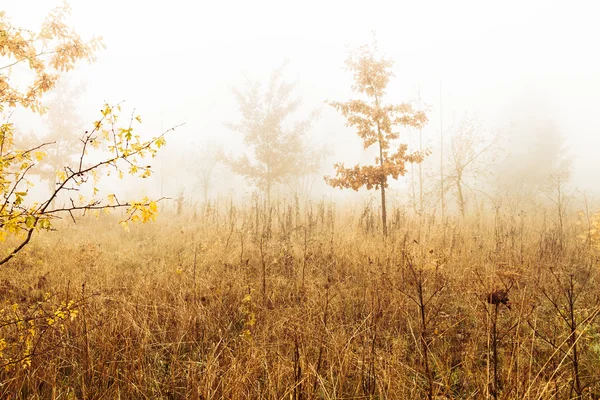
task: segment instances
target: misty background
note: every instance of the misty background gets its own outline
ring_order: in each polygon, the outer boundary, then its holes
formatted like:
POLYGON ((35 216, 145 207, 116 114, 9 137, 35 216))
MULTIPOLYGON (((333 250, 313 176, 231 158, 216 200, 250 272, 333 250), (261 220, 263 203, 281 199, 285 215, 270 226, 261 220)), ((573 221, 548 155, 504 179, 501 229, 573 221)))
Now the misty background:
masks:
MULTIPOLYGON (((327 150, 310 195, 349 200, 363 199, 366 192, 341 191, 326 186, 321 176, 333 173, 333 162, 342 161, 348 165, 373 162, 372 153, 365 152, 354 130, 345 127, 345 119, 324 100, 344 101, 358 97, 351 91, 352 77, 343 67, 349 49, 372 42, 374 34, 380 50, 395 61, 394 74, 385 99, 390 103, 413 102, 428 107, 429 124, 422 130, 423 145, 433 151, 423 166, 427 177, 438 172, 440 155, 440 132, 443 128, 449 146, 453 131, 465 114, 480 121, 479 135, 483 138, 499 137, 488 179, 499 184, 519 180, 539 180, 544 170, 570 170, 570 182, 579 189, 598 194, 597 173, 600 169, 600 124, 596 112, 600 105, 600 59, 595 46, 600 33, 591 2, 512 1, 497 3, 471 1, 373 2, 366 3, 305 1, 301 2, 255 1, 191 2, 179 0, 164 2, 119 1, 110 0, 99 3, 73 1, 68 23, 85 39, 101 35, 107 48, 97 53, 98 61, 90 66, 82 63, 65 78, 74 86, 84 87, 72 106, 84 130, 95 121, 104 101, 113 104, 125 100, 124 107, 142 116, 142 131, 154 136, 182 122, 186 124, 167 136, 167 146, 153 163, 154 176, 148 180, 113 188, 117 181, 103 181, 103 186, 131 198, 139 195, 176 197, 182 193, 191 204, 204 198, 191 169, 204 148, 219 148, 236 157, 244 152, 243 136, 224 125, 240 121, 240 111, 232 89, 243 90, 247 78, 266 84, 273 70, 287 62, 284 72, 286 80, 297 82, 294 95, 303 98, 302 107, 290 120, 306 118, 314 109, 321 112, 306 137, 313 147, 327 150)), ((37 0, 5 2, 2 6, 16 25, 35 29, 57 2, 37 0)), ((210 198, 222 195, 249 196, 255 189, 223 167, 216 168, 210 198)), ((22 111, 14 116, 19 131, 42 135, 49 129, 43 119, 22 111)), ((390 184, 397 199, 409 203, 411 167, 406 176, 390 184)), ((403 130, 401 139, 414 149, 418 147, 418 131, 403 130)))

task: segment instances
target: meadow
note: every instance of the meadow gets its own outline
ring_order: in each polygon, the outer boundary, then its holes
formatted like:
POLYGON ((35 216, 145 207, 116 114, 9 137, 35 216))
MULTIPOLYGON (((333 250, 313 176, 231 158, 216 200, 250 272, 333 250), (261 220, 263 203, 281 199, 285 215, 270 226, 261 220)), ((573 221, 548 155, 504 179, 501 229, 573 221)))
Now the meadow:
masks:
POLYGON ((389 207, 389 237, 382 237, 378 208, 368 206, 350 209, 322 200, 304 206, 282 200, 266 210, 256 199, 243 207, 226 201, 181 213, 163 212, 154 224, 131 224, 128 231, 117 225, 118 216, 87 217, 55 224, 56 231, 38 233, 31 244, 0 270, 1 325, 0 330, 0 397, 7 399, 361 399, 596 399, 600 397, 599 265, 597 247, 585 237, 595 222, 589 212, 562 214, 558 226, 555 210, 536 207, 524 214, 502 208, 479 210, 466 217, 413 216, 400 206, 389 207))

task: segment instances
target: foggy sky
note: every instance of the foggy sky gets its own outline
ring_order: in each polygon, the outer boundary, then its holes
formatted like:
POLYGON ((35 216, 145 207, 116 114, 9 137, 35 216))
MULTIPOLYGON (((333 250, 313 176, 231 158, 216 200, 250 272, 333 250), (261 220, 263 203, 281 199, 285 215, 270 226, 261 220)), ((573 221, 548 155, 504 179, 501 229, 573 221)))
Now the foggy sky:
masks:
MULTIPOLYGON (((97 64, 79 66, 72 77, 87 83, 86 96, 79 109, 83 117, 93 122, 103 101, 113 103, 123 100, 143 116, 145 131, 156 132, 182 122, 187 124, 169 138, 169 146, 185 146, 211 139, 240 146, 242 138, 225 128, 223 123, 237 121, 239 114, 231 89, 243 85, 245 75, 262 81, 288 57, 287 77, 298 82, 297 92, 305 101, 305 110, 323 107, 322 117, 310 133, 314 142, 329 144, 334 154, 329 160, 353 161, 362 151, 356 133, 344 127, 344 119, 324 104, 324 100, 346 100, 351 97, 351 76, 342 69, 348 48, 370 42, 374 30, 381 49, 396 61, 396 77, 388 89, 388 102, 415 101, 419 87, 422 100, 431 107, 430 123, 424 131, 426 144, 433 146, 438 142, 440 126, 440 86, 445 121, 464 112, 477 113, 488 127, 506 127, 529 112, 549 113, 566 137, 566 143, 574 160, 574 183, 585 189, 600 190, 596 179, 600 166, 600 124, 596 115, 600 105, 600 62, 596 45, 600 32, 591 2, 515 1, 494 2, 468 1, 353 2, 308 0, 300 2, 280 1, 125 1, 107 0, 102 2, 71 1, 73 12, 68 22, 84 37, 103 36, 107 49, 99 52, 97 64)), ((45 0, 25 1, 7 0, 1 5, 16 24, 35 28, 41 19, 57 2, 45 0)), ((512 144, 535 152, 531 142, 521 136, 519 129, 513 129, 512 144)), ((333 170, 328 163, 326 172, 333 170)))

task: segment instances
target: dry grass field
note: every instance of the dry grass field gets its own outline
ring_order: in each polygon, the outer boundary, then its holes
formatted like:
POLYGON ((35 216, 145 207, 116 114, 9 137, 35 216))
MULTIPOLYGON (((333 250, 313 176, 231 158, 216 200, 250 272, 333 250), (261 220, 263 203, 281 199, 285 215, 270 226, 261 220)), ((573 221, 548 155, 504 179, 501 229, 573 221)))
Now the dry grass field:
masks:
POLYGON ((348 212, 323 201, 301 210, 293 204, 277 203, 270 213, 250 205, 242 209, 225 203, 177 217, 164 212, 155 223, 131 226, 128 232, 118 226, 116 217, 83 218, 77 223, 57 224, 57 232, 41 232, 27 248, 0 270, 1 325, 0 330, 0 398, 13 399, 449 399, 596 399, 600 397, 600 305, 598 252, 582 236, 591 226, 587 215, 566 215, 560 230, 550 209, 512 216, 502 210, 476 214, 464 220, 409 217, 399 208, 390 210, 390 236, 383 240, 377 208, 348 212))
POLYGON ((366 399, 600 400, 600 210, 598 178, 599 119, 596 112, 600 83, 596 56, 598 20, 596 8, 529 2, 296 2, 234 1, 230 2, 72 1, 12 1, 0 6, 0 400, 225 399, 309 400, 366 399))

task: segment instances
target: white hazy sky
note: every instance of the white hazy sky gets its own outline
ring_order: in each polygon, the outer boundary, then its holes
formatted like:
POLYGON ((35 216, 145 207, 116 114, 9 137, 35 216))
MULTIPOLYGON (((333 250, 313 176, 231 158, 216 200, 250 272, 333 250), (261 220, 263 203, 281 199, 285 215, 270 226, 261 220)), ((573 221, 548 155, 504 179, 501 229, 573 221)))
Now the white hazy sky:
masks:
MULTIPOLYGON (((107 49, 98 53, 98 63, 78 69, 78 78, 87 81, 87 96, 81 114, 92 117, 102 103, 124 100, 140 112, 151 129, 166 128, 181 122, 187 123, 170 142, 184 145, 214 137, 225 142, 239 139, 222 124, 237 119, 237 108, 230 89, 243 83, 244 74, 257 79, 266 78, 272 69, 289 57, 288 76, 298 81, 297 93, 303 97, 307 108, 323 107, 323 100, 346 100, 350 95, 350 76, 342 69, 347 47, 370 42, 374 30, 382 50, 396 61, 396 78, 388 92, 391 101, 415 100, 418 86, 424 101, 432 107, 430 126, 425 130, 431 142, 439 132, 439 89, 442 81, 445 118, 466 112, 477 113, 488 126, 508 126, 515 114, 527 117, 527 107, 545 112, 556 119, 575 157, 575 181, 583 187, 600 190, 596 183, 600 165, 600 124, 597 117, 600 106, 600 64, 598 46, 600 31, 595 2, 519 1, 315 1, 168 1, 106 0, 99 2, 73 0, 70 22, 84 37, 103 35, 107 49)), ((338 158, 352 157, 361 150, 334 110, 324 107, 322 118, 311 134, 318 141, 331 144, 337 151, 347 148, 338 158)), ((19 24, 34 27, 56 2, 51 0, 1 0, 0 6, 19 24)))

